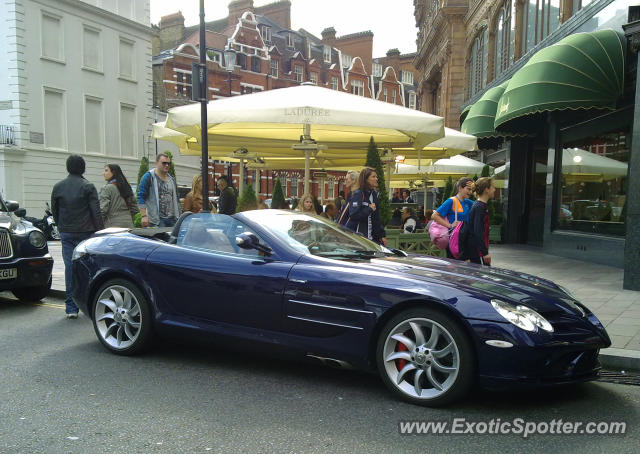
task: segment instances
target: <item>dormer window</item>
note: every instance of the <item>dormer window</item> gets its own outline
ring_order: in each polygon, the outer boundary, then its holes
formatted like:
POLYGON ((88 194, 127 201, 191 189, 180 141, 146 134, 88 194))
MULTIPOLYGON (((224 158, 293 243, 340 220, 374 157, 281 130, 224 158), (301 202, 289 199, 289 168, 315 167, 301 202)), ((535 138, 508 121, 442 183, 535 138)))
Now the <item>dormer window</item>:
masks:
POLYGON ((342 65, 344 68, 348 68, 350 67, 352 62, 352 58, 351 56, 346 54, 342 54, 342 65))
POLYGON ((382 65, 377 63, 373 63, 372 72, 374 77, 382 77, 382 65))
POLYGON ((293 33, 288 33, 287 36, 287 42, 286 46, 289 48, 294 48, 294 40, 293 33))
POLYGON ((331 51, 331 47, 325 45, 323 51, 323 56, 324 62, 329 63, 331 63, 331 56, 332 52, 331 51))
POLYGON ((405 71, 407 70, 403 71, 402 72, 402 81, 403 83, 413 85, 414 81, 413 73, 410 71, 405 71))
POLYGON ((261 27, 261 36, 264 42, 267 43, 271 43, 272 39, 271 31, 271 27, 266 26, 262 26, 264 27, 261 27))

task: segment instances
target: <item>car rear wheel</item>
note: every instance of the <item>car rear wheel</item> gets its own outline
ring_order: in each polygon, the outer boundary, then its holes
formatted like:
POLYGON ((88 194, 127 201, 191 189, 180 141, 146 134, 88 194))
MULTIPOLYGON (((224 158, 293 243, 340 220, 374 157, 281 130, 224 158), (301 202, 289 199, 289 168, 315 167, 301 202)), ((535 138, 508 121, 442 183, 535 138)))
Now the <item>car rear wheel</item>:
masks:
POLYGON ((148 347, 152 337, 151 320, 151 312, 146 298, 136 285, 129 281, 122 279, 114 279, 107 282, 99 289, 93 302, 93 323, 96 334, 103 345, 113 353, 124 355, 131 355, 139 353, 148 347))
POLYGON ((51 287, 52 283, 51 277, 49 281, 46 285, 35 287, 28 287, 16 289, 12 290, 13 295, 17 298, 22 302, 28 303, 40 301, 47 296, 51 287))
POLYGON ((376 357, 379 373, 389 389, 402 399, 412 403, 427 406, 439 406, 448 404, 462 397, 472 385, 474 380, 474 356, 472 346, 467 335, 455 320, 445 314, 425 308, 407 310, 400 313, 387 322, 379 337, 376 352, 376 357))

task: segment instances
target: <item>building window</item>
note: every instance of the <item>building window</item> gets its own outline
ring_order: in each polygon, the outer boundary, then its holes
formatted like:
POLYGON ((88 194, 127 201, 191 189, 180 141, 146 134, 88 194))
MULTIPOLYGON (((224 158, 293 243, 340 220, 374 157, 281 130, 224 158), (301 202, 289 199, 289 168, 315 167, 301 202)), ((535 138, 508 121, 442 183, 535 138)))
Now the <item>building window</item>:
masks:
POLYGON ((100 38, 100 30, 85 26, 83 28, 83 39, 82 43, 83 51, 83 67, 86 68, 98 71, 102 71, 102 48, 100 38))
POLYGON ((256 56, 251 58, 251 67, 253 72, 260 73, 261 71, 261 59, 258 57, 256 56))
POLYGON ((207 51, 207 55, 210 60, 217 63, 221 66, 222 66, 222 53, 214 50, 208 49, 207 51))
POLYGON ((382 71, 382 64, 374 63, 373 64, 372 69, 372 73, 374 77, 382 77, 383 72, 382 71))
POLYGON ((318 85, 318 74, 314 72, 311 72, 310 75, 310 80, 314 85, 318 85))
POLYGON ((43 12, 41 19, 41 53, 42 57, 52 59, 60 62, 64 62, 64 43, 62 22, 62 18, 48 13, 43 12))
POLYGON ((346 54, 342 54, 342 65, 344 68, 348 68, 350 67, 352 62, 352 58, 350 55, 346 54))
POLYGON ((303 67, 299 65, 294 65, 294 77, 296 81, 301 82, 303 81, 303 67))
POLYGON ((402 71, 402 82, 406 84, 413 85, 414 81, 414 77, 412 72, 410 71, 405 71, 402 71))
POLYGON ((396 104, 397 96, 397 92, 395 88, 393 91, 392 89, 392 103, 395 104, 396 104))
POLYGON ((495 47, 494 70, 494 77, 498 76, 508 68, 512 64, 514 59, 515 39, 515 8, 516 2, 511 0, 505 0, 502 5, 495 24, 495 47))
POLYGON ((271 28, 267 26, 263 26, 262 28, 261 26, 261 36, 264 42, 269 44, 272 41, 271 28))
POLYGON ((119 43, 119 75, 121 77, 133 80, 135 79, 135 44, 134 42, 124 38, 120 38, 119 43))
POLYGON ((331 77, 331 89, 336 90, 338 90, 338 78, 336 77, 331 77))
POLYGON ((332 50, 330 46, 326 46, 326 44, 323 49, 323 56, 324 62, 329 63, 331 62, 331 58, 332 50))
POLYGON ((192 74, 188 73, 178 72, 176 76, 176 92, 178 96, 182 96, 186 97, 190 99, 192 95, 192 74))
POLYGON ((273 60, 270 60, 270 75, 277 78, 279 73, 279 61, 275 59, 271 59, 273 60))
POLYGON ((103 100, 99 98, 85 96, 85 123, 84 121, 85 151, 88 153, 104 153, 104 125, 103 100))
POLYGON ((247 61, 248 57, 244 54, 242 53, 238 53, 236 57, 236 65, 241 67, 241 69, 246 70, 247 68, 247 61))
POLYGON ((128 156, 135 157, 136 155, 135 151, 137 142, 135 106, 124 104, 120 104, 120 148, 121 156, 128 156))
POLYGON ((359 96, 364 96, 364 84, 362 80, 359 80, 355 79, 357 80, 352 80, 351 83, 352 93, 359 96))
POLYGON ((559 229, 599 234, 624 236, 627 210, 627 176, 630 151, 630 127, 625 127, 601 134, 597 134, 583 139, 562 143, 561 168, 561 201, 559 210, 556 214, 556 224, 559 229))
POLYGON ((332 177, 328 179, 328 199, 332 202, 335 197, 335 179, 332 177))
POLYGON ((388 102, 388 89, 389 88, 385 87, 383 89, 383 98, 384 102, 388 102))
POLYGON ((291 178, 291 197, 297 197, 298 195, 298 177, 297 175, 293 175, 291 178))
POLYGON ((45 147, 50 148, 67 150, 67 134, 65 93, 61 90, 46 88, 44 90, 44 131, 45 147))
POLYGON ((414 92, 410 92, 409 95, 409 106, 407 106, 411 109, 416 109, 416 93, 414 92))
POLYGON ((294 38, 293 33, 288 33, 287 36, 287 42, 286 46, 289 48, 294 48, 294 38))
POLYGON ((473 96, 480 91, 486 86, 486 80, 487 72, 486 68, 487 52, 487 28, 479 32, 474 41, 468 63, 469 79, 469 96, 473 96))
POLYGON ((559 27, 560 0, 528 0, 524 5, 522 12, 523 23, 522 32, 522 55, 531 50, 534 46, 545 38, 552 32, 559 27))

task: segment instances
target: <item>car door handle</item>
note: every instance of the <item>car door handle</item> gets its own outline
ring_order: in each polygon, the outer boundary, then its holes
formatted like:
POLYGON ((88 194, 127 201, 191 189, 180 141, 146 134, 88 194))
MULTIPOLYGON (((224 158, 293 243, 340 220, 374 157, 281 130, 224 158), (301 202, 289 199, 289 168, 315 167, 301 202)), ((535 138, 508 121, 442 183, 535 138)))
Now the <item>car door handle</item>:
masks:
POLYGON ((306 280, 294 279, 289 279, 290 282, 293 282, 302 284, 306 284, 307 282, 306 280))

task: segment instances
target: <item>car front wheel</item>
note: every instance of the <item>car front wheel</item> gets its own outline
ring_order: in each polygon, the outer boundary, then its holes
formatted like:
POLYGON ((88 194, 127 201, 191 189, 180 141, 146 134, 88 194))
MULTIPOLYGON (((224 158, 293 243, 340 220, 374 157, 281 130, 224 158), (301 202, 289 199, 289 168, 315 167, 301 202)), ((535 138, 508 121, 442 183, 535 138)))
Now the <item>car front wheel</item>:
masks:
POLYGON ((467 335, 457 322, 443 313, 425 308, 417 308, 402 312, 390 319, 382 330, 377 344, 376 357, 379 373, 389 389, 402 399, 412 403, 427 406, 439 406, 448 404, 460 398, 469 390, 474 380, 474 356, 472 346, 467 335))
POLYGON ((49 282, 44 285, 36 287, 28 287, 16 289, 12 290, 13 295, 21 301, 21 302, 28 303, 36 302, 41 300, 47 296, 51 287, 52 283, 52 279, 50 278, 49 282))
POLYGON ((99 289, 93 302, 93 323, 96 334, 103 345, 113 353, 124 355, 131 355, 139 353, 148 347, 152 337, 151 320, 151 312, 146 298, 136 285, 124 279, 114 279, 107 282, 99 289))

